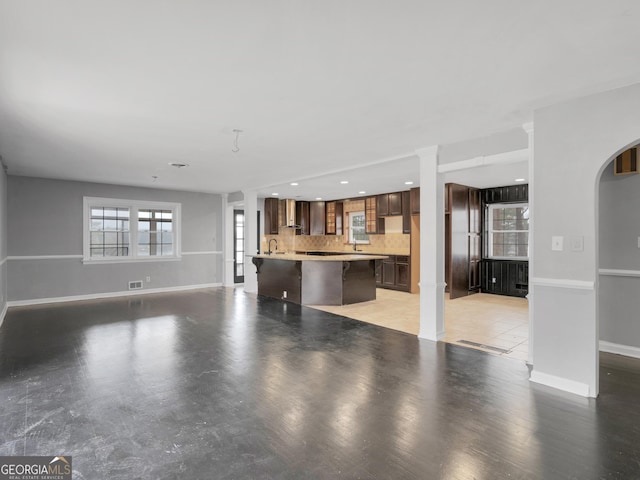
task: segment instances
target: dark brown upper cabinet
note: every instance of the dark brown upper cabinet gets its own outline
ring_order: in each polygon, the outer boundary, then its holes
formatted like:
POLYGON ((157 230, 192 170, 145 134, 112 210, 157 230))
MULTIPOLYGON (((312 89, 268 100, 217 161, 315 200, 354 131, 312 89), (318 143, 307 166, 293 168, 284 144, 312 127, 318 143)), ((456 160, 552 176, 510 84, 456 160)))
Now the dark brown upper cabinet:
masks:
POLYGON ((366 228, 365 232, 368 234, 383 234, 385 229, 384 228, 384 219, 380 217, 377 209, 378 203, 378 196, 371 196, 365 198, 365 214, 366 228))
POLYGON ((326 221, 325 214, 325 201, 311 201, 310 204, 310 235, 325 235, 325 225, 326 221))
POLYGON ((376 205, 377 216, 380 217, 389 215, 389 194, 381 194, 377 196, 376 205))
POLYGON ((296 201, 296 224, 301 227, 296 230, 296 235, 310 235, 310 205, 308 201, 296 201))
POLYGON ((397 216, 402 215, 402 192, 393 192, 395 193, 381 194, 377 196, 377 213, 378 217, 393 216, 397 216))
POLYGON ((328 235, 342 235, 343 231, 343 203, 338 201, 332 201, 330 202, 326 202, 325 206, 326 208, 326 218, 325 233, 328 235))
POLYGON ((410 203, 411 215, 416 215, 420 214, 420 187, 415 187, 410 190, 410 203))
POLYGON ((408 191, 401 192, 402 198, 402 225, 403 233, 407 234, 411 233, 411 220, 410 197, 410 192, 408 191))
POLYGON ((388 193, 388 216, 397 216, 402 215, 402 193, 400 192, 388 193))
POLYGON ((265 235, 276 235, 279 233, 278 229, 279 225, 278 220, 278 211, 279 199, 275 198, 265 198, 264 203, 264 225, 265 235))

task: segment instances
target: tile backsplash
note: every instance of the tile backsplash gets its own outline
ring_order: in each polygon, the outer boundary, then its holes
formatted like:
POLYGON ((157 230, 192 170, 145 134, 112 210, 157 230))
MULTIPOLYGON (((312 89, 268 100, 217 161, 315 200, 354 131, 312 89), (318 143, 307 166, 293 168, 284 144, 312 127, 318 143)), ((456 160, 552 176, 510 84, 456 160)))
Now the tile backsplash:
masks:
MULTIPOLYGON (((270 235, 262 237, 261 251, 266 252, 268 249, 268 242, 272 237, 278 240, 278 251, 284 252, 307 251, 353 251, 353 245, 345 242, 349 239, 343 235, 320 235, 316 236, 296 235, 294 229, 282 227, 277 235, 270 235)), ((410 235, 399 233, 389 233, 381 235, 369 235, 370 244, 358 244, 357 248, 363 252, 389 254, 404 255, 409 255, 410 251, 410 235)))

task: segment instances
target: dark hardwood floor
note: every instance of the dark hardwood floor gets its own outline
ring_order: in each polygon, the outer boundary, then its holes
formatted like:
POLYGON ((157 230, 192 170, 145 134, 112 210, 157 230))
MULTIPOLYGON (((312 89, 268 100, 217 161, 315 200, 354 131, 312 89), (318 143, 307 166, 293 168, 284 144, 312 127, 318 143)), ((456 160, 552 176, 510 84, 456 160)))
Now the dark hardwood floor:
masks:
POLYGON ((10 309, 0 332, 0 455, 72 455, 75 479, 492 479, 640 479, 640 362, 607 354, 602 357, 600 397, 594 401, 529 383, 526 364, 453 345, 419 340, 414 336, 281 301, 247 295, 240 290, 219 288, 192 292, 10 309))

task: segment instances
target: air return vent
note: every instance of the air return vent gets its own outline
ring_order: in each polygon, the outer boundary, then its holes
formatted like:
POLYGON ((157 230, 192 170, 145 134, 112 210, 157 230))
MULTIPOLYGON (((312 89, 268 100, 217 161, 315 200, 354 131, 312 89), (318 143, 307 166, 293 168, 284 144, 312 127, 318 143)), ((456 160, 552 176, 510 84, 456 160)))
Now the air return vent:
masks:
POLYGON ((140 280, 136 281, 129 281, 129 290, 133 290, 142 289, 143 286, 143 282, 140 280))

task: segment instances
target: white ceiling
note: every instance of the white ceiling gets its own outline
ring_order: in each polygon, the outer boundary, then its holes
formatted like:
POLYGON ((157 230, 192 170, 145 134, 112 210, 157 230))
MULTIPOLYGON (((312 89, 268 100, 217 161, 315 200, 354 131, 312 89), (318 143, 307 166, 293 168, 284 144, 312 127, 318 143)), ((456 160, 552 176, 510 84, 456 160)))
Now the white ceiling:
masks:
MULTIPOLYGON (((455 0, 444 2, 418 0, 284 1, 131 0, 90 1, 64 0, 46 1, 0 0, 0 153, 12 174, 213 192, 231 192, 249 188, 267 195, 282 188, 281 196, 345 198, 364 190, 370 193, 405 189, 404 180, 418 180, 415 150, 435 144, 446 145, 519 127, 532 119, 535 108, 640 81, 640 1, 544 0, 521 2, 510 0, 455 0), (238 153, 233 153, 234 129, 241 129, 238 153), (174 169, 169 162, 189 163, 189 168, 174 169), (296 190, 284 191, 292 180, 301 183, 296 190), (348 185, 335 184, 340 179, 350 180, 348 185)), ((508 183, 483 166, 459 182, 477 186, 508 183)), ((447 174, 455 182, 463 173, 447 174)))

